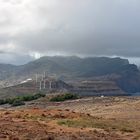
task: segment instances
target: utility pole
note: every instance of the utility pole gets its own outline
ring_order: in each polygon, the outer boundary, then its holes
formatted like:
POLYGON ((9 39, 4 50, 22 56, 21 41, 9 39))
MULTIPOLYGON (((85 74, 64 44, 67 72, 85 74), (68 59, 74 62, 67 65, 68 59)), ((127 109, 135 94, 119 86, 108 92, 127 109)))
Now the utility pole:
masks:
POLYGON ((42 75, 42 82, 44 79, 44 75, 42 75))
POLYGON ((49 84, 49 88, 51 91, 52 87, 52 82, 50 80, 49 84))
POLYGON ((46 78, 46 72, 44 72, 44 78, 46 78))
POLYGON ((38 81, 38 75, 36 73, 36 84, 38 81))
POLYGON ((42 90, 42 81, 40 81, 40 85, 39 89, 42 90))
POLYGON ((44 90, 46 87, 46 82, 44 78, 44 90))

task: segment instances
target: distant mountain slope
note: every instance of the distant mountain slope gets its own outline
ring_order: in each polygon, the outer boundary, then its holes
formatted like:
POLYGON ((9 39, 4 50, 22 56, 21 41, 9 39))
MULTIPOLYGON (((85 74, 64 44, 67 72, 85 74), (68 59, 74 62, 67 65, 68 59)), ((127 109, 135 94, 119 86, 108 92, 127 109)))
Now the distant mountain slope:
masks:
POLYGON ((81 78, 85 79, 90 78, 91 81, 91 79, 96 77, 97 78, 106 77, 107 80, 111 80, 115 81, 120 88, 127 92, 140 92, 140 72, 137 67, 136 65, 130 64, 129 63, 127 59, 116 58, 98 57, 81 58, 73 56, 69 57, 61 57, 55 56, 57 57, 43 57, 37 60, 31 62, 27 64, 19 66, 0 64, 0 75, 1 83, 2 85, 5 81, 10 83, 18 81, 22 81, 19 79, 25 79, 28 77, 35 77, 35 73, 42 74, 45 70, 50 75, 54 75, 59 78, 76 80, 74 79, 81 78))
POLYGON ((0 80, 3 80, 14 75, 18 69, 18 67, 14 65, 6 64, 0 64, 0 80))
POLYGON ((129 64, 128 60, 117 58, 110 58, 104 57, 86 58, 82 59, 77 57, 69 57, 65 58, 61 57, 52 57, 48 58, 50 59, 58 64, 61 64, 61 66, 65 67, 71 71, 71 72, 76 73, 76 76, 86 76, 84 77, 93 76, 99 76, 113 73, 117 73, 122 71, 123 66, 128 65, 130 65, 129 64))

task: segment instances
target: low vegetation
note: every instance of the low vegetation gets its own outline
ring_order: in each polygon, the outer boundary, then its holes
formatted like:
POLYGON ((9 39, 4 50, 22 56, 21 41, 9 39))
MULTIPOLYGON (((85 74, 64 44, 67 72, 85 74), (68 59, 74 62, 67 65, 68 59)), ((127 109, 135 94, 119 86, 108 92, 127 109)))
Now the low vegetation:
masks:
POLYGON ((66 94, 62 94, 56 95, 49 100, 53 102, 58 102, 68 100, 78 99, 78 96, 76 94, 68 93, 64 93, 66 94))
POLYGON ((38 94, 24 96, 12 98, 2 99, 0 99, 0 105, 9 104, 13 106, 15 106, 24 105, 25 103, 23 102, 28 101, 30 101, 38 99, 45 96, 45 94, 40 93, 36 93, 38 94))
POLYGON ((98 128, 106 130, 118 130, 122 132, 131 133, 136 132, 138 125, 133 122, 130 123, 129 121, 123 122, 125 121, 118 121, 116 124, 116 121, 104 120, 105 119, 93 118, 81 118, 79 119, 62 119, 58 120, 57 124, 58 123, 60 125, 64 125, 70 127, 91 128, 98 128))
POLYGON ((14 103, 13 101, 12 106, 18 106, 25 105, 25 103, 23 101, 19 100, 14 100, 14 103))

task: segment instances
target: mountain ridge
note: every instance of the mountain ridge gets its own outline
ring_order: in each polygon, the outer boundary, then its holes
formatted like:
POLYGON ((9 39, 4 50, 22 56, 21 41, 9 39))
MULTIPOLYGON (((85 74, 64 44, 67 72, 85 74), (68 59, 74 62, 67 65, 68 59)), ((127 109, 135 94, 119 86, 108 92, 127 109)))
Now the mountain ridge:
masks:
POLYGON ((13 83, 13 86, 16 82, 20 82, 20 81, 30 77, 35 77, 36 74, 42 75, 45 71, 49 75, 55 75, 56 78, 59 78, 65 80, 75 80, 79 78, 82 79, 86 80, 86 79, 90 78, 90 80, 95 79, 95 77, 97 77, 101 80, 103 79, 100 77, 106 77, 107 80, 112 80, 116 82, 118 86, 126 92, 140 92, 140 72, 137 66, 133 64, 130 64, 128 60, 117 57, 116 58, 102 57, 93 57, 81 58, 74 56, 67 57, 59 56, 52 57, 44 56, 39 59, 35 60, 23 65, 15 66, 17 65, 5 64, 0 64, 0 76, 1 84, 5 83, 6 80, 8 86, 8 83, 13 83))

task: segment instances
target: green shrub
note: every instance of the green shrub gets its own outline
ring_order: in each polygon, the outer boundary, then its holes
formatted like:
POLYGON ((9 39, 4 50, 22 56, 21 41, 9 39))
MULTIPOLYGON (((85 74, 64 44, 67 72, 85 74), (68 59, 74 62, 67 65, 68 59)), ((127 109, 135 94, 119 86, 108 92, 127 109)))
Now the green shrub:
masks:
POLYGON ((25 96, 21 97, 23 101, 30 101, 34 100, 34 95, 27 95, 29 96, 25 96))
POLYGON ((68 100, 77 99, 79 97, 75 94, 68 93, 64 94, 57 95, 51 98, 50 101, 56 102, 68 100))
POLYGON ((19 105, 23 105, 24 103, 24 101, 30 101, 38 99, 42 97, 45 97, 45 94, 40 93, 36 93, 38 94, 24 96, 12 98, 2 99, 0 99, 0 105, 7 104, 11 104, 13 106, 17 106, 19 103, 19 105))
POLYGON ((12 104, 13 102, 14 101, 10 98, 9 98, 5 99, 5 101, 6 105, 8 102, 8 104, 12 104))
POLYGON ((38 93, 34 95, 34 99, 39 99, 37 98, 45 97, 47 95, 40 93, 38 93))
POLYGON ((1 105, 5 104, 5 100, 1 99, 0 100, 0 105, 1 105))
POLYGON ((10 98, 5 100, 5 102, 9 104, 12 104, 17 100, 23 101, 22 100, 20 97, 15 97, 17 98, 10 98))
POLYGON ((23 101, 19 100, 14 100, 14 103, 13 101, 12 106, 18 106, 25 105, 25 103, 23 101))

